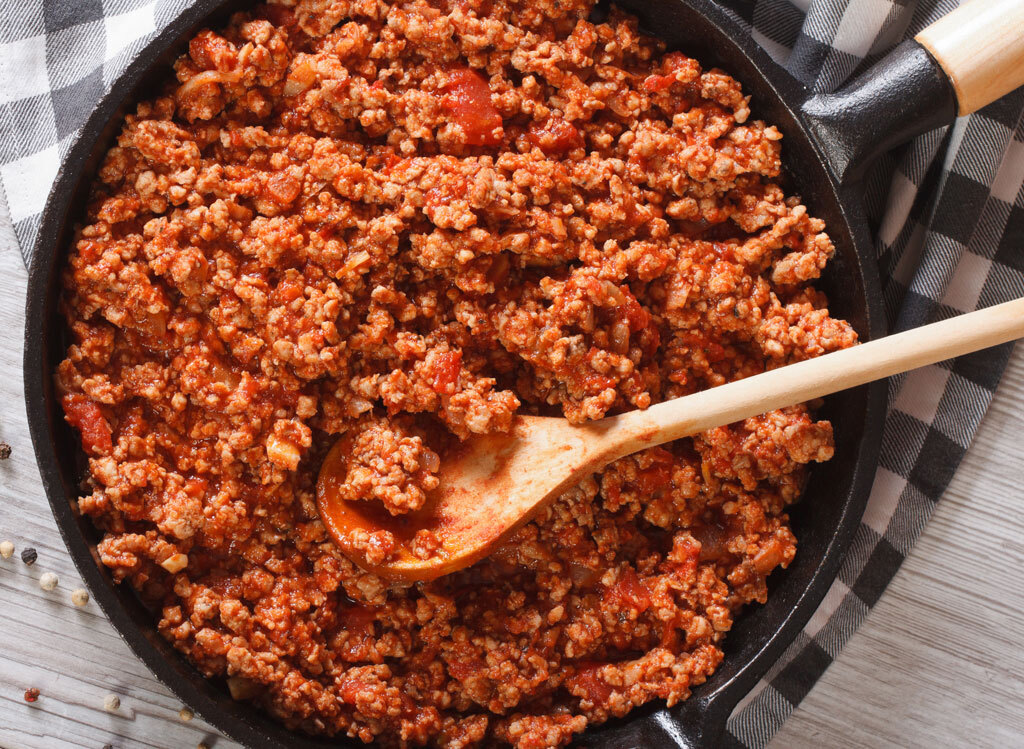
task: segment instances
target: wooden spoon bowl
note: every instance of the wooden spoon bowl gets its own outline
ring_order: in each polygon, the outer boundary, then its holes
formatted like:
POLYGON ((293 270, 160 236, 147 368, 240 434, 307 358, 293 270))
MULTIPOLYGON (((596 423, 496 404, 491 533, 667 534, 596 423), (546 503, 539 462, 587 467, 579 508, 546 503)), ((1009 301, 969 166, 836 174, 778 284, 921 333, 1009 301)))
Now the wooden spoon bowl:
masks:
POLYGON ((344 438, 335 443, 323 462, 317 486, 318 507, 323 522, 339 547, 363 568, 394 579, 428 580, 473 564, 533 514, 523 503, 539 506, 533 498, 556 496, 614 458, 595 454, 614 418, 576 427, 561 418, 516 416, 509 432, 476 436, 444 454, 439 475, 441 484, 421 509, 394 517, 377 502, 342 500, 336 489, 346 478, 349 443, 344 438), (352 532, 390 531, 398 545, 392 557, 384 564, 374 564, 352 543, 352 532), (412 552, 413 538, 420 529, 433 531, 441 546, 426 560, 412 552), (552 448, 542 457, 546 469, 537 472, 538 444, 552 448))

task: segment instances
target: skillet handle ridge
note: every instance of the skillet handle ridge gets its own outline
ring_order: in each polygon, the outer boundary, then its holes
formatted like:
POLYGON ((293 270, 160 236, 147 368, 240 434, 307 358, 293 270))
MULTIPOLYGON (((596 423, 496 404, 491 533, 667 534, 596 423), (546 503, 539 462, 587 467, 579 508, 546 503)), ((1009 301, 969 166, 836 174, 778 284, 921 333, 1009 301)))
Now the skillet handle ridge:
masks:
POLYGON ((931 53, 948 76, 956 91, 959 115, 970 114, 1019 87, 1024 85, 1024 0, 970 0, 917 34, 915 40, 931 53))
POLYGON ((928 51, 915 40, 905 40, 876 64, 835 93, 814 95, 803 103, 802 112, 810 130, 830 161, 836 177, 842 183, 857 182, 872 162, 883 153, 923 133, 949 124, 955 119, 957 104, 955 89, 940 65, 928 51))
POLYGON ((841 183, 858 181, 872 161, 884 152, 923 133, 952 123, 956 116, 970 114, 1024 84, 1024 0, 970 0, 900 45, 838 92, 811 96, 802 104, 802 114, 841 183))

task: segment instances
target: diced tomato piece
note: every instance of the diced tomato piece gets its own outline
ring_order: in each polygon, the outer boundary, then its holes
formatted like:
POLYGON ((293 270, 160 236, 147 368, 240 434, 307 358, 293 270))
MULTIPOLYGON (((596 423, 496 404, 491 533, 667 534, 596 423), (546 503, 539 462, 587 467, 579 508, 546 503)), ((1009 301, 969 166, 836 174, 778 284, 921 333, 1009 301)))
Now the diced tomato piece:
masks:
POLYGON ((611 605, 621 610, 635 609, 641 613, 647 610, 651 604, 649 592, 632 567, 625 567, 615 583, 605 591, 604 598, 611 605))
POLYGON ((531 123, 528 133, 531 142, 547 155, 561 155, 584 145, 583 137, 577 128, 569 122, 559 117, 551 117, 543 123, 531 123))
POLYGON ((449 72, 449 81, 445 88, 446 94, 444 105, 465 135, 467 144, 478 146, 494 146, 500 143, 503 135, 501 117, 491 100, 491 93, 487 81, 477 72, 468 68, 459 68, 449 72))
POLYGON ((61 399, 67 422, 80 431, 83 449, 94 454, 108 454, 112 449, 112 430, 98 405, 83 394, 68 394, 61 399))
POLYGON ((645 90, 651 93, 663 91, 671 86, 675 81, 675 75, 650 75, 645 78, 642 85, 645 90))
POLYGON ((461 367, 462 351, 450 351, 437 354, 434 358, 434 377, 432 385, 435 392, 450 395, 454 393, 454 385, 458 380, 461 367))
POLYGON ((359 694, 373 687, 373 683, 353 677, 350 677, 343 680, 339 687, 339 691, 342 701, 349 704, 355 704, 359 694))

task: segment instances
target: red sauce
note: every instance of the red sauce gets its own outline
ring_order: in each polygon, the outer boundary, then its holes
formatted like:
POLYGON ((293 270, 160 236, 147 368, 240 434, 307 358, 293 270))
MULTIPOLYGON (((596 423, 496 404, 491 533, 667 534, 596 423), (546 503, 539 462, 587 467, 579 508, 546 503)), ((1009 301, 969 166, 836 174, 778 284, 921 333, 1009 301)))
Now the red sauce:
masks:
POLYGON ((568 121, 558 117, 552 117, 542 123, 532 123, 528 131, 528 135, 532 143, 539 148, 547 155, 561 155, 584 145, 584 140, 578 129, 568 121))
POLYGON ((620 573, 616 582, 605 591, 604 598, 606 602, 623 611, 633 609, 641 613, 647 610, 651 604, 649 591, 639 578, 634 568, 626 566, 620 573))
POLYGON ((295 201, 301 193, 302 187, 302 183, 288 172, 282 172, 271 177, 267 184, 265 193, 268 198, 283 206, 285 206, 295 201))
POLYGON ((456 680, 463 681, 472 676, 479 674, 482 670, 486 668, 486 664, 481 658, 469 658, 464 660, 454 659, 448 663, 448 671, 456 680))
POLYGON ((663 448, 655 448, 649 452, 659 459, 649 467, 639 472, 637 478, 637 489, 647 496, 653 496, 671 485, 672 475, 672 468, 674 461, 673 455, 663 448))
POLYGON ((276 295, 281 302, 286 303, 290 302, 304 295, 304 283, 300 278, 294 277, 286 278, 277 286, 276 295))
POLYGON ((265 15, 270 22, 276 26, 280 26, 285 27, 294 25, 296 20, 293 11, 289 8, 278 5, 260 5, 259 12, 265 15))
POLYGON ((605 664, 595 663, 580 666, 574 675, 567 680, 567 684, 574 693, 599 705, 606 704, 614 691, 612 687, 600 678, 598 674, 605 664))

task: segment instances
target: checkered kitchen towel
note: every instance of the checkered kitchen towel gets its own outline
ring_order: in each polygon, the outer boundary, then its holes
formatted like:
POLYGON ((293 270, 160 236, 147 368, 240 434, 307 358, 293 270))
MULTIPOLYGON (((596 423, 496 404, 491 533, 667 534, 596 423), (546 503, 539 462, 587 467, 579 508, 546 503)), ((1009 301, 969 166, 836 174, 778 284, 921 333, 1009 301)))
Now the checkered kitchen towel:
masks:
MULTIPOLYGON (((901 330, 1024 295, 1024 89, 945 130, 929 133, 886 156, 869 177, 868 200, 890 323, 901 330)), ((735 711, 728 724, 731 744, 763 747, 836 656, 879 597, 915 541, 964 454, 998 384, 1011 347, 1005 346, 893 378, 879 468, 869 505, 850 552, 824 603, 777 665, 735 711)), ((76 131, 110 83, 152 35, 188 4, 190 0, 18 0, 6 4, 0 27, 0 216, 8 215, 23 256, 28 262, 39 216, 52 181, 76 131)), ((759 43, 804 83, 819 91, 832 91, 898 43, 954 8, 957 0, 725 0, 759 43)))

